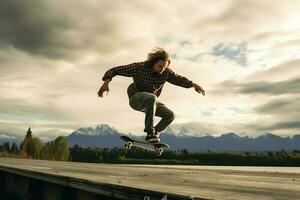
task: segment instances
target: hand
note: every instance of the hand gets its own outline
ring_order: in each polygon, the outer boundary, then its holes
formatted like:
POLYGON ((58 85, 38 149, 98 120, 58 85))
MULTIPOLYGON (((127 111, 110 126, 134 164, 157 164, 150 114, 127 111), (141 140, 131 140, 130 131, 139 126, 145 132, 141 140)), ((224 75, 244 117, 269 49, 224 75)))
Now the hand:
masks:
POLYGON ((97 93, 99 97, 103 97, 103 93, 106 91, 108 92, 106 94, 107 96, 109 91, 108 82, 104 82, 103 85, 102 85, 97 93))
POLYGON ((193 83, 193 86, 196 92, 202 93, 203 97, 205 94, 205 90, 200 86, 195 83, 193 83))

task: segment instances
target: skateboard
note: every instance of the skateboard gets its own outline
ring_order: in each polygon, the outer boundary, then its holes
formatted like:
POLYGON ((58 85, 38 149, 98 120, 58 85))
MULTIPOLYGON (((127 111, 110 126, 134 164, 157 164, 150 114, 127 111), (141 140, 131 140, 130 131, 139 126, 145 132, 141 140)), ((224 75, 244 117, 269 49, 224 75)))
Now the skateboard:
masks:
POLYGON ((136 140, 124 135, 120 136, 122 140, 123 140, 127 143, 124 144, 124 148, 127 149, 131 149, 132 146, 134 146, 138 147, 152 151, 154 151, 159 157, 162 153, 164 148, 169 148, 169 145, 165 143, 159 142, 152 142, 142 141, 136 140), (153 147, 154 148, 150 148, 137 144, 140 144, 149 145, 153 147))

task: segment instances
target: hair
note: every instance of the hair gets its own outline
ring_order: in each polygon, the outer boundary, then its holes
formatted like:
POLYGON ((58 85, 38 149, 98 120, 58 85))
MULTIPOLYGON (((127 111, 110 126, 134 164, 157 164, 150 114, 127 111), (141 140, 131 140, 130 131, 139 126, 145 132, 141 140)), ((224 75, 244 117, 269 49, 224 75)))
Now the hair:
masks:
POLYGON ((160 47, 154 47, 156 48, 152 49, 152 52, 148 53, 147 60, 150 64, 150 66, 152 66, 160 60, 168 61, 167 66, 169 66, 171 62, 169 53, 164 49, 160 47))

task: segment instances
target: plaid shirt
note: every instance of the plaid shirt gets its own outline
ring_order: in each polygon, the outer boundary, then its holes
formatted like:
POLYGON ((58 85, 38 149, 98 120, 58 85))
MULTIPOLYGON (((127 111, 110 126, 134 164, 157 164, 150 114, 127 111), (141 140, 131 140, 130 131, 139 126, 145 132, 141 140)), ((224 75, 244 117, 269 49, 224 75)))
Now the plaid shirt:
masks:
POLYGON ((128 96, 130 97, 136 92, 149 92, 159 97, 163 87, 164 83, 166 82, 186 88, 190 88, 193 87, 193 82, 185 77, 177 74, 168 67, 164 70, 162 74, 155 73, 152 69, 148 61, 135 62, 125 65, 114 67, 106 71, 102 79, 104 81, 107 79, 112 80, 113 77, 117 75, 129 77, 133 77, 133 82, 128 86, 127 91, 128 96))

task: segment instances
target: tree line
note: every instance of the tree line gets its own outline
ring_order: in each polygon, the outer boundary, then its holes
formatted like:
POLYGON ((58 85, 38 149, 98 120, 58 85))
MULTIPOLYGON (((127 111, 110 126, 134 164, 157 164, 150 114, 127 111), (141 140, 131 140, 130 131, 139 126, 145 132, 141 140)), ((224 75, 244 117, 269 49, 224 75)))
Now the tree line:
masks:
POLYGON ((69 149, 70 153, 69 161, 80 162, 108 163, 145 164, 178 164, 201 165, 231 165, 258 166, 256 165, 265 166, 300 166, 300 151, 296 151, 288 152, 283 149, 281 151, 271 152, 272 151, 264 152, 215 152, 211 151, 203 152, 190 152, 186 149, 176 150, 165 150, 161 156, 159 157, 153 153, 153 152, 136 147, 132 147, 129 151, 122 148, 116 147, 112 148, 90 147, 82 147, 75 145, 69 149))
POLYGON ((0 157, 4 157, 27 158, 36 159, 57 160, 64 161, 68 160, 69 156, 69 152, 68 143, 66 138, 62 136, 57 137, 54 141, 52 141, 44 143, 37 137, 33 137, 32 133, 30 128, 29 128, 26 135, 24 139, 21 143, 19 147, 17 146, 15 142, 14 142, 10 146, 9 142, 5 142, 1 145, 0 146, 0 157))

